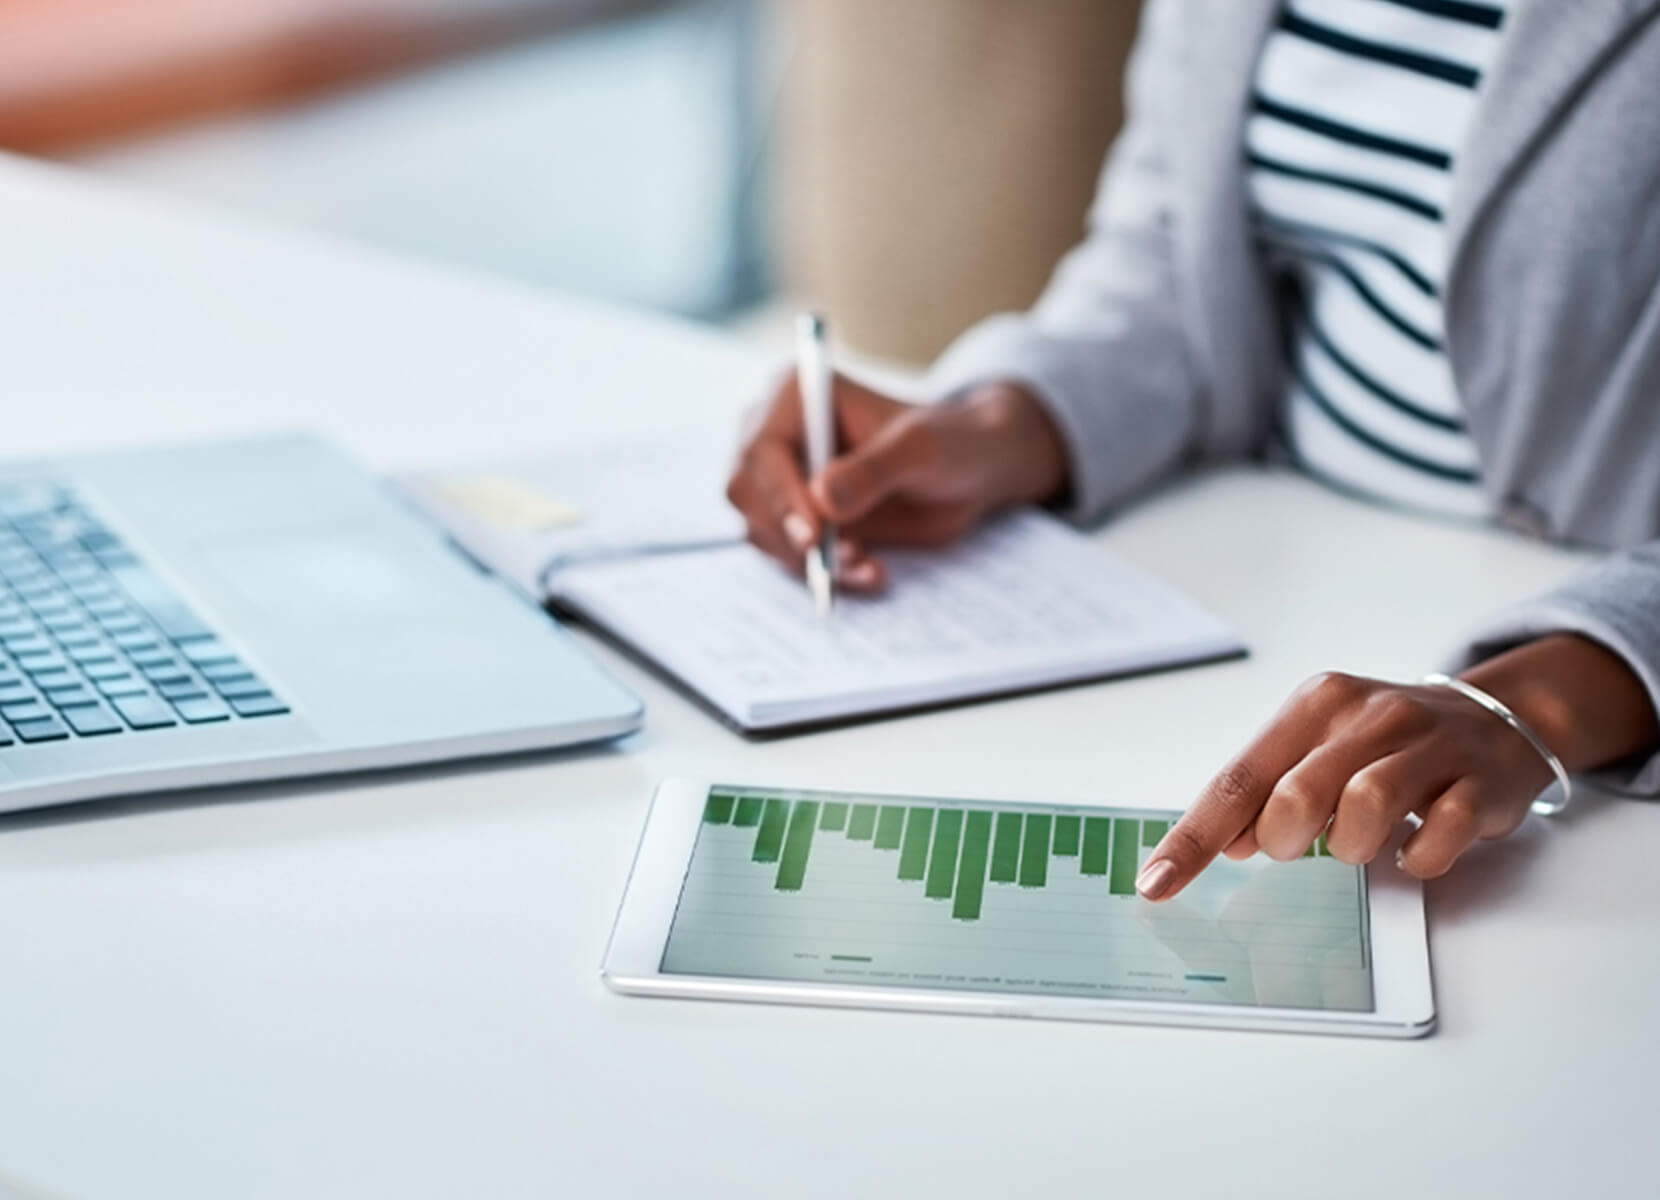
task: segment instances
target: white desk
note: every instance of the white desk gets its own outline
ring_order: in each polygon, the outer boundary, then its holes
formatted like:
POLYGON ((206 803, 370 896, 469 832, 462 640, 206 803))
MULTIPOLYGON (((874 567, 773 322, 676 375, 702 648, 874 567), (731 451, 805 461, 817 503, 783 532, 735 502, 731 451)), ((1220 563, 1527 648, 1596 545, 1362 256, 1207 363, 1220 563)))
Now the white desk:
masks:
MULTIPOLYGON (((1478 854, 1430 892, 1441 1033, 1418 1044, 628 1000, 603 991, 596 970, 652 784, 667 772, 973 796, 1184 801, 1302 677, 1325 666, 1408 676, 1429 668, 1467 622, 1570 571, 1574 559, 1496 535, 1416 523, 1336 499, 1299 480, 1240 471, 1176 488, 1102 532, 1102 542, 1196 595, 1243 630, 1255 653, 1248 661, 749 746, 631 665, 596 650, 650 704, 648 731, 611 750, 322 786, 288 786, 0 820, 0 1180, 69 1197, 968 1196, 1471 1196, 1652 1195, 1659 1172, 1656 997, 1660 995, 1660 807, 1596 799, 1478 854)), ((7 454, 310 423, 386 467, 602 437, 658 424, 731 418, 764 369, 732 344, 686 328, 427 272, 263 230, 241 229, 0 160, 0 370, 7 454)))

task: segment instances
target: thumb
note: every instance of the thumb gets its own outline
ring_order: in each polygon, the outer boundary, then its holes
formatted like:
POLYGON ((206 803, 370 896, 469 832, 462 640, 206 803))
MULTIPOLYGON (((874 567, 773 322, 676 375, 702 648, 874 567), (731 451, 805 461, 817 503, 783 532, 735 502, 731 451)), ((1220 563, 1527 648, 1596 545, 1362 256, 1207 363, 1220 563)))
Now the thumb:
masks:
POLYGON ((887 425, 872 439, 831 462, 809 485, 813 498, 826 516, 836 523, 850 523, 864 516, 901 488, 925 474, 938 460, 938 433, 921 419, 903 418, 887 425))

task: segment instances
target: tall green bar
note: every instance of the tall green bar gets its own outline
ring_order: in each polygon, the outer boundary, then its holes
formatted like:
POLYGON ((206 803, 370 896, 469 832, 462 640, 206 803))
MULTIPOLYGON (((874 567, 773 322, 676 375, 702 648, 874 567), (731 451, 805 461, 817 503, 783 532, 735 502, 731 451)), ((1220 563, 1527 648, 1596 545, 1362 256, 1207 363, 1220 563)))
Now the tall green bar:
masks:
POLYGON ((769 863, 778 861, 789 815, 789 804, 777 799, 766 799, 759 823, 751 861, 769 863))
POLYGON ((958 809, 943 809, 937 814, 931 852, 924 890, 925 897, 932 899, 948 899, 952 895, 964 814, 958 809))
POLYGON ((1055 817, 1053 851, 1056 856, 1072 857, 1079 855, 1081 831, 1081 818, 1077 816, 1059 815, 1055 817))
POLYGON ((725 794, 711 793, 707 798, 704 816, 705 823, 714 824, 726 824, 730 822, 735 803, 734 797, 725 794))
POLYGON ((774 888, 781 891, 799 891, 803 883, 813 836, 819 820, 820 805, 813 801, 799 801, 794 804, 784 841, 774 888))
POLYGON ((1169 828, 1169 820, 1143 820, 1142 825, 1142 844, 1147 847, 1154 847, 1166 834, 1169 828))
POLYGON ((952 918, 963 920, 977 920, 980 915, 987 869, 992 827, 992 814, 988 812, 970 812, 965 819, 962 844, 953 902, 952 918))
POLYGON ((847 837, 852 840, 872 840, 876 828, 877 816, 876 805, 854 805, 850 814, 846 831, 847 837))
POLYGON ((761 798, 752 796, 743 796, 738 799, 732 823, 736 826, 743 827, 753 827, 759 824, 763 813, 764 803, 761 798))
POLYGON ((1133 819, 1114 819, 1113 824, 1113 837, 1109 891, 1115 895, 1135 895, 1135 880, 1137 869, 1140 837, 1139 822, 1133 819))
POLYGON ((1317 856, 1323 856, 1327 857, 1331 856, 1327 842, 1327 835, 1323 832, 1317 838, 1315 844, 1315 852, 1317 856))
POLYGON ((1052 817, 1048 814, 1033 813, 1026 816, 1018 882, 1023 887, 1042 888, 1047 884, 1047 867, 1051 845, 1052 817))
POLYGON ((1111 836, 1111 820, 1107 818, 1088 817, 1083 820, 1082 845, 1080 860, 1080 873, 1087 876, 1104 876, 1108 874, 1109 852, 1111 836))
POLYGON ((1017 877, 1022 820, 1021 814, 1016 812, 999 812, 996 817, 994 842, 991 853, 990 878, 993 882, 1014 883, 1017 877))
POLYGON ((820 829, 827 831, 841 831, 845 829, 848 816, 848 805, 844 803, 831 803, 827 802, 822 805, 820 829))
POLYGON ((898 878, 902 880, 923 880, 926 874, 929 842, 935 811, 925 807, 913 807, 908 810, 900 853, 898 878))
POLYGON ((893 850, 900 850, 905 820, 905 809, 897 806, 882 806, 874 834, 874 845, 876 849, 893 850))

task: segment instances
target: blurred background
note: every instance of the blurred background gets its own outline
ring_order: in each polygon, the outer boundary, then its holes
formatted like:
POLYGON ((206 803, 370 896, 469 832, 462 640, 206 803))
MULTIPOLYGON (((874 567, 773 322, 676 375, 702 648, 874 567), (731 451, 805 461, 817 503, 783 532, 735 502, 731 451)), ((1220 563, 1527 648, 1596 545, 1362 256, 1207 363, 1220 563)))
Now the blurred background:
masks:
POLYGON ((133 185, 543 287, 683 314, 783 346, 792 311, 809 302, 831 313, 841 342, 873 362, 922 364, 982 314, 1029 304, 1060 254, 1078 238, 1098 169, 1120 119, 1121 65, 1135 30, 1139 0, 0 0, 0 148, 79 166, 133 185))

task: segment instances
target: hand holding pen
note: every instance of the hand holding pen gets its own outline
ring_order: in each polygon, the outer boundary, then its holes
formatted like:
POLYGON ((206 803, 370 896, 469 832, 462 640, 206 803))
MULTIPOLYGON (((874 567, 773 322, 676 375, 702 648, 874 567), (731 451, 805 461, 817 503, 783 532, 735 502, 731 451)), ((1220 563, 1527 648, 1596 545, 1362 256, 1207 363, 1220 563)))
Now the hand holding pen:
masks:
POLYGON ((948 403, 918 405, 902 402, 840 376, 830 376, 831 437, 826 466, 811 467, 800 372, 792 372, 779 385, 741 455, 727 488, 728 498, 745 517, 751 542, 803 576, 812 552, 825 553, 827 529, 834 541, 834 560, 826 564, 837 588, 852 592, 879 591, 886 579, 872 548, 943 545, 971 529, 992 512, 1016 505, 1054 500, 1066 487, 1066 462, 1060 437, 1036 398, 1016 384, 989 384, 948 403))

